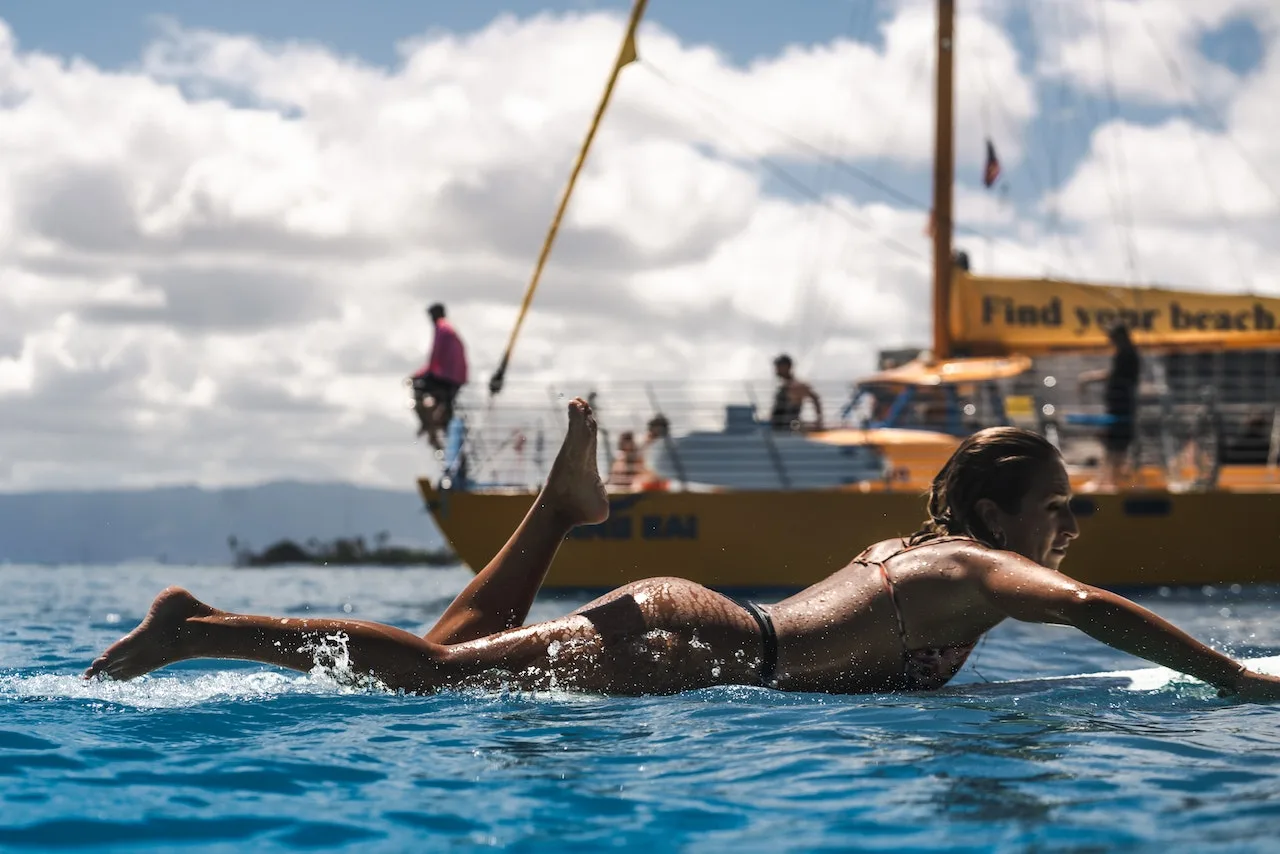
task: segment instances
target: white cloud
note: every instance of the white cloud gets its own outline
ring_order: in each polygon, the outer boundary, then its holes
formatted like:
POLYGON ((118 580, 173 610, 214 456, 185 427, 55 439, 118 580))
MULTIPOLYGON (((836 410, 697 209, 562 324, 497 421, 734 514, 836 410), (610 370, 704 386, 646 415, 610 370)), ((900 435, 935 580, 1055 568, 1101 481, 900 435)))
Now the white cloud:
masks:
MULTIPOLYGON (((166 25, 134 70, 118 71, 24 51, 0 28, 0 317, 1 489, 201 481, 211 484, 284 476, 350 478, 402 486, 428 468, 401 385, 430 342, 424 304, 443 299, 468 344, 476 399, 505 345, 520 297, 622 32, 617 16, 590 14, 499 19, 471 35, 432 32, 404 43, 395 68, 374 67, 317 45, 278 43, 166 25)), ((794 164, 814 155, 800 140, 848 157, 872 172, 925 185, 932 142, 932 18, 927 5, 902 2, 875 45, 844 41, 790 47, 741 67, 650 22, 641 35, 642 66, 626 69, 518 346, 505 398, 545 405, 549 432, 558 417, 546 388, 602 388, 617 419, 634 422, 650 405, 641 385, 626 396, 617 383, 653 379, 660 403, 699 396, 713 421, 721 401, 709 382, 768 376, 770 356, 780 348, 794 352, 805 374, 844 383, 867 368, 875 348, 927 341, 928 252, 923 211, 890 206, 873 194, 820 187, 816 200, 775 194, 762 155, 794 164)), ((1232 149, 1240 144, 1280 182, 1280 148, 1265 131, 1280 83, 1274 42, 1263 70, 1243 81, 1217 73, 1228 129, 1172 122, 1124 127, 1132 192, 1142 252, 1168 261, 1151 269, 1185 278, 1239 261, 1260 275, 1280 267, 1266 230, 1280 214, 1232 149), (1231 217, 1245 222, 1243 247, 1211 229, 1213 200, 1162 178, 1200 149, 1210 151, 1231 217)), ((957 208, 961 222, 1003 235, 1002 241, 965 240, 976 262, 1036 274, 1088 258, 1090 270, 1114 278, 1126 270, 1102 201, 1114 133, 1104 127, 1054 202, 1075 231, 1067 240, 1042 233, 1037 211, 975 188, 993 108, 1000 107, 1000 152, 1008 176, 1024 168, 1023 135, 1044 111, 997 2, 967 9, 960 21, 957 208)))
POLYGON ((1249 161, 1242 157, 1229 138, 1177 118, 1155 126, 1134 126, 1127 123, 1110 123, 1096 130, 1090 155, 1055 199, 1065 215, 1080 220, 1110 219, 1116 215, 1114 200, 1125 199, 1124 208, 1140 221, 1155 224, 1173 220, 1191 223, 1275 218, 1280 200, 1258 177, 1249 161))
POLYGON ((1235 19, 1246 20, 1265 31, 1274 31, 1280 15, 1268 0, 1122 0, 1100 0, 1082 3, 1071 0, 1043 0, 1030 8, 1042 48, 1041 71, 1047 75, 1065 78, 1084 91, 1101 96, 1159 105, 1193 104, 1204 98, 1213 101, 1229 97, 1241 84, 1234 72, 1209 60, 1200 50, 1200 38, 1235 19))

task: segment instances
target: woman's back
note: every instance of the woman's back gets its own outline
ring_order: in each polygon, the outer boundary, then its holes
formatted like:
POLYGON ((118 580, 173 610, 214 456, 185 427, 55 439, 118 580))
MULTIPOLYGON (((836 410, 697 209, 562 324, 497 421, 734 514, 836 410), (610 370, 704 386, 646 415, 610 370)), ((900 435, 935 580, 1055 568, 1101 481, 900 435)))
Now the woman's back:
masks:
POLYGON ((939 687, 954 675, 981 634, 1000 621, 982 600, 978 587, 972 583, 965 556, 985 547, 966 537, 945 537, 911 545, 899 538, 874 544, 832 576, 769 608, 778 631, 780 648, 779 681, 796 690, 880 690, 939 687))

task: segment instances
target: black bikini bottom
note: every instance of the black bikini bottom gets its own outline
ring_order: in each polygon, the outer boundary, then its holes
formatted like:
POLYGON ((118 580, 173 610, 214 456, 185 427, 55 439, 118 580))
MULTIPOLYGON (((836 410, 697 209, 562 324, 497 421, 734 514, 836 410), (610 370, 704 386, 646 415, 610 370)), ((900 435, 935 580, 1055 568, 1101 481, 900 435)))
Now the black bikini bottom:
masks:
POLYGON ((778 656, 778 636, 772 620, 768 612, 761 606, 754 602, 747 600, 743 600, 738 602, 755 620, 760 630, 761 636, 761 658, 759 670, 762 685, 768 687, 773 685, 776 675, 778 656))

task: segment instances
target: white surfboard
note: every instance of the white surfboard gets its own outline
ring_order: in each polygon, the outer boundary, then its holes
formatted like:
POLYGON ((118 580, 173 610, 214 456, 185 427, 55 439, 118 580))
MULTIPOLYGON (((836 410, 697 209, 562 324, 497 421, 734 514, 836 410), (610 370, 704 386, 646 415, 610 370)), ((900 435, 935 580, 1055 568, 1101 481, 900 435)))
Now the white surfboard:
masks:
MULTIPOLYGON (((1175 683, 1197 683, 1194 678, 1165 667, 1149 667, 1140 669, 1089 673, 1028 679, 954 685, 943 690, 956 693, 1010 694, 1030 691, 1060 689, 1113 689, 1143 692, 1159 690, 1175 683)), ((1280 675, 1280 655, 1240 660, 1251 670, 1270 675, 1280 675)))

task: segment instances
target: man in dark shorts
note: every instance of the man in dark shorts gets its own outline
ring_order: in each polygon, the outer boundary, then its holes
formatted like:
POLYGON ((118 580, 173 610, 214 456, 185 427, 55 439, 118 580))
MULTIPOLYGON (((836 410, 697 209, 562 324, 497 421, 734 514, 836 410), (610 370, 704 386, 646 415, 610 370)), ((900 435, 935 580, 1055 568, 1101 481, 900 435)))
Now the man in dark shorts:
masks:
POLYGON ((1102 476, 1097 488, 1114 489, 1120 483, 1121 475, 1126 471, 1130 449, 1136 436, 1138 391, 1141 369, 1140 355, 1133 343, 1127 325, 1118 322, 1109 329, 1108 336, 1114 348, 1110 369, 1086 373, 1081 378, 1081 384, 1104 381, 1104 406, 1108 419, 1101 438, 1105 454, 1102 476))
POLYGON ((438 431, 452 419, 454 403, 459 390, 467 381, 467 363, 464 345, 446 316, 445 307, 439 303, 433 303, 427 310, 435 329, 433 344, 426 364, 410 377, 414 401, 414 409, 420 421, 419 436, 426 435, 433 448, 442 450, 438 431))

